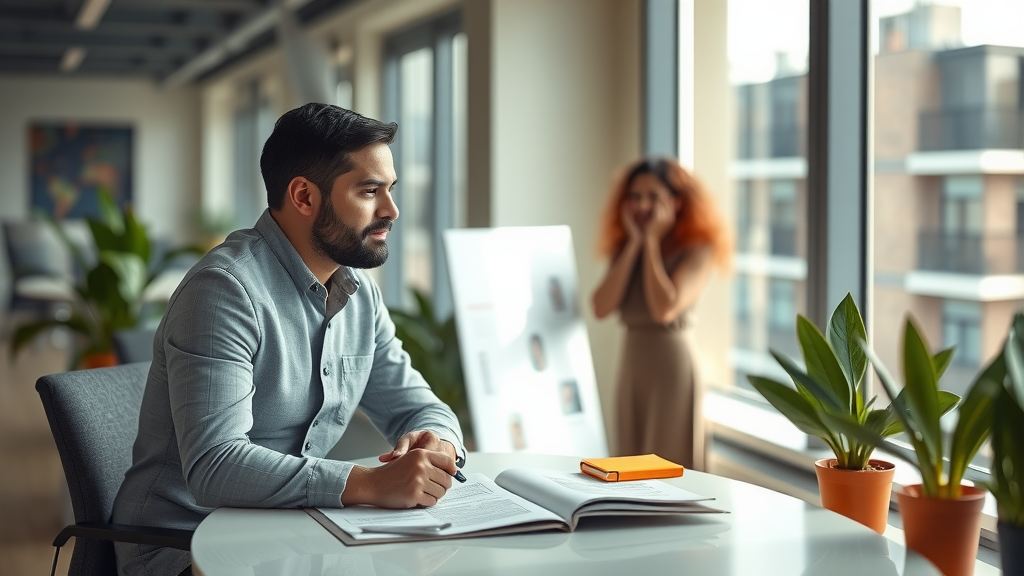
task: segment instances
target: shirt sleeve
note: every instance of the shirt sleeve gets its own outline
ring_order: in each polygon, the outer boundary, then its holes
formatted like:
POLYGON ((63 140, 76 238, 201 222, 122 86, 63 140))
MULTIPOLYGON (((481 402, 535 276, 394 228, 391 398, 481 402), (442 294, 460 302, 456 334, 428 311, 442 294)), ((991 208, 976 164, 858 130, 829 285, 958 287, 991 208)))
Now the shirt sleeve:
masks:
POLYGON ((225 269, 208 268, 196 273, 181 289, 165 320, 165 346, 169 399, 182 469, 186 483, 197 504, 204 506, 272 507, 339 506, 352 463, 285 454, 251 443, 247 435, 253 424, 252 402, 255 390, 253 360, 261 345, 262 331, 251 299, 240 282, 225 269))
POLYGON ((378 286, 367 277, 362 281, 372 287, 375 305, 375 348, 372 368, 360 406, 367 415, 392 443, 405 433, 420 430, 428 430, 454 445, 458 460, 465 462, 466 454, 461 429, 457 418, 451 409, 438 399, 420 373, 412 367, 409 356, 402 347, 402 342, 396 337, 395 326, 383 302, 378 286))

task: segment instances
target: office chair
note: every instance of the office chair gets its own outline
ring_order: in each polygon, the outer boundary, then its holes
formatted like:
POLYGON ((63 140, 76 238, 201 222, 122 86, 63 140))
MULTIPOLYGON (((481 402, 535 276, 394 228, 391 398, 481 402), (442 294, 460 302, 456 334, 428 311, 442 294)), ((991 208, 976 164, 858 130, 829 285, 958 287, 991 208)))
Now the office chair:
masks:
POLYGON ((153 345, 156 331, 155 327, 147 329, 132 329, 115 331, 112 335, 113 347, 119 363, 126 364, 151 361, 153 356, 153 345))
POLYGON ((132 448, 137 431, 141 403, 149 368, 149 361, 108 368, 59 373, 41 377, 36 384, 60 457, 69 489, 76 524, 65 527, 54 540, 55 551, 50 576, 55 574, 60 549, 71 536, 76 538, 68 576, 117 574, 113 542, 138 543, 189 550, 193 531, 114 524, 110 523, 114 498, 131 463, 132 448))

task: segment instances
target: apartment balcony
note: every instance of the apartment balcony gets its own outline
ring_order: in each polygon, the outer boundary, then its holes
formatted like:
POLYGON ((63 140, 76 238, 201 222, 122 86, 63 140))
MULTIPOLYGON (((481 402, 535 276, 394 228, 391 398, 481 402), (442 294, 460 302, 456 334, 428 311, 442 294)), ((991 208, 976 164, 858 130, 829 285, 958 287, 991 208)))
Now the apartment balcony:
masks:
POLYGON ((940 151, 999 149, 1019 149, 1024 147, 1024 116, 1020 109, 979 107, 925 112, 920 113, 919 140, 919 149, 926 152, 940 151))
POLYGON ((795 227, 789 226, 771 226, 770 233, 770 254, 773 256, 796 256, 796 231, 795 227))
POLYGON ((1010 234, 950 234, 939 231, 926 231, 919 234, 918 255, 918 270, 984 276, 998 276, 1024 274, 1024 237, 1010 234))
POLYGON ((789 158, 805 156, 805 127, 801 125, 792 123, 785 123, 772 125, 766 128, 741 127, 738 134, 738 141, 737 159, 744 160, 771 158, 789 158))

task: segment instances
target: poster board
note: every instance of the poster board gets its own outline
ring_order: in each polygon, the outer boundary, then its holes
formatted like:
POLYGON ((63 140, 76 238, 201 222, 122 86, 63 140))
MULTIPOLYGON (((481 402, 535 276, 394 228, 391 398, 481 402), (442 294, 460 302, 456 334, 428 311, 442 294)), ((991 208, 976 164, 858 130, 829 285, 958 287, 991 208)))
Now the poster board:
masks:
POLYGON ((453 297, 465 381, 478 450, 490 452, 520 452, 604 456, 609 454, 586 326, 580 314, 579 291, 571 232, 567 226, 445 230, 444 241, 453 297))

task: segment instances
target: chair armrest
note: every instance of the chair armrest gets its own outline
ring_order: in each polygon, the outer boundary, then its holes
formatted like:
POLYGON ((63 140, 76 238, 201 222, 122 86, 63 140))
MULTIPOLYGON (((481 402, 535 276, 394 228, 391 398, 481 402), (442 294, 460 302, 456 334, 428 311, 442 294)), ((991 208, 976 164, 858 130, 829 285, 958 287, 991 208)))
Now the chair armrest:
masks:
POLYGON ((174 548, 184 550, 189 550, 193 531, 153 527, 102 523, 80 523, 67 526, 58 534, 53 543, 53 547, 62 547, 70 537, 77 537, 109 541, 151 545, 174 548))

